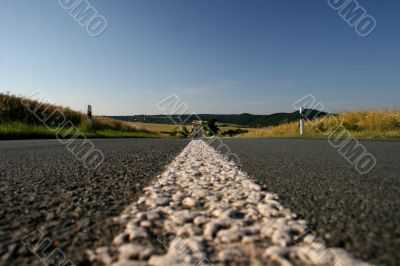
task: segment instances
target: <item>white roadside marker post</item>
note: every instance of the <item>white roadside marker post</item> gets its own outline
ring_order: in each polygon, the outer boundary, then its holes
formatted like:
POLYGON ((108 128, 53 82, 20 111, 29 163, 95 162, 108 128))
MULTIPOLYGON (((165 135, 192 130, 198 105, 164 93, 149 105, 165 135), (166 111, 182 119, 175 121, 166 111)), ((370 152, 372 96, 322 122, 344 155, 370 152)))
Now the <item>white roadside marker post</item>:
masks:
POLYGON ((300 135, 303 135, 304 133, 304 118, 303 109, 301 106, 299 110, 300 114, 300 135))

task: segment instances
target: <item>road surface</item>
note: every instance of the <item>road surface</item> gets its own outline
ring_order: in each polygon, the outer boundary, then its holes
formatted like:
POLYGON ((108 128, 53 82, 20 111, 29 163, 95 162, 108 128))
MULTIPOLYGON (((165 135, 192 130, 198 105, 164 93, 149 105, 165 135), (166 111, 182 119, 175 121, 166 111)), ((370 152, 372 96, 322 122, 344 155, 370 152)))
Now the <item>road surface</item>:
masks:
POLYGON ((20 239, 39 229, 44 235, 52 240, 54 247, 59 247, 71 261, 75 263, 82 262, 85 248, 92 248, 107 243, 112 240, 114 234, 118 229, 111 219, 116 216, 129 204, 142 193, 142 189, 181 151, 188 142, 187 140, 165 139, 118 139, 114 140, 92 140, 96 147, 104 152, 106 158, 103 164, 95 170, 88 170, 62 145, 56 140, 0 141, 0 265, 44 265, 21 243, 20 239))
MULTIPOLYGON (((53 247, 59 247, 71 261, 77 264, 89 263, 84 256, 84 250, 110 245, 111 241, 123 228, 112 221, 128 206, 144 194, 143 188, 148 187, 165 168, 182 150, 190 142, 187 140, 161 139, 131 139, 127 140, 94 140, 95 147, 105 152, 106 161, 97 170, 88 170, 55 140, 21 141, 10 141, 0 142, 0 265, 43 265, 19 240, 38 229, 51 239, 53 247)), ((225 143, 239 156, 242 164, 240 168, 269 192, 277 193, 282 204, 308 221, 314 231, 330 246, 344 248, 365 261, 379 265, 396 265, 400 258, 397 251, 400 246, 400 224, 399 207, 400 141, 363 141, 364 146, 379 160, 377 166, 369 174, 361 176, 325 140, 277 139, 223 139, 225 143)))
POLYGON ((267 191, 271 191, 280 195, 284 205, 302 215, 324 239, 329 246, 344 247, 360 258, 381 265, 397 265, 400 260, 400 202, 400 140, 373 140, 360 142, 377 158, 377 165, 371 172, 365 175, 361 175, 332 147, 323 139, 223 139, 224 143, 230 147, 232 151, 238 155, 243 165, 242 168, 260 184, 264 184, 267 191))

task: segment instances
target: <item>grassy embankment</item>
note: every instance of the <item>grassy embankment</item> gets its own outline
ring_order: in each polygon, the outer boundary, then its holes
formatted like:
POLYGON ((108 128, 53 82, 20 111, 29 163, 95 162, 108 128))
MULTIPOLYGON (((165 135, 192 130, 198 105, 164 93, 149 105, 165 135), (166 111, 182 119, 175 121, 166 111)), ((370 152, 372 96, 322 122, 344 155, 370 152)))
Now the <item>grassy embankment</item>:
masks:
POLYGON ((17 139, 40 138, 55 138, 56 135, 65 138, 69 138, 79 133, 84 136, 90 138, 105 138, 138 137, 160 137, 160 135, 145 128, 126 122, 119 121, 104 117, 97 116, 93 117, 92 121, 89 121, 86 115, 80 112, 74 111, 69 108, 44 103, 11 95, 0 93, 0 139, 17 139), (45 123, 41 122, 46 119, 45 123), (68 120, 68 124, 64 123, 68 120))
MULTIPOLYGON (((304 137, 327 137, 332 133, 333 136, 341 134, 344 129, 354 137, 365 138, 400 138, 400 109, 395 109, 391 110, 387 109, 381 109, 379 110, 353 111, 348 111, 335 115, 328 116, 305 122, 305 133, 304 137)), ((298 122, 294 122, 265 128, 244 128, 250 132, 237 136, 242 138, 265 137, 300 137, 299 133, 298 122)))

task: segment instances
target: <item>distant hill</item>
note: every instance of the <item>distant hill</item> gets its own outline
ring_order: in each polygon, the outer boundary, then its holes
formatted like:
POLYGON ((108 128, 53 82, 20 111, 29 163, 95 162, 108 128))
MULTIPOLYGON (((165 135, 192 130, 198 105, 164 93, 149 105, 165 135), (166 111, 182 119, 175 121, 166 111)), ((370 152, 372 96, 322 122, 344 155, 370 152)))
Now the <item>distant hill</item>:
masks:
MULTIPOLYGON (((290 113, 276 113, 268 115, 255 115, 247 113, 239 114, 198 114, 197 116, 191 115, 175 115, 171 116, 176 120, 181 119, 181 121, 186 121, 186 124, 191 123, 199 118, 206 121, 212 118, 215 118, 217 122, 228 124, 233 124, 248 127, 263 127, 277 125, 299 120, 300 116, 298 111, 290 113)), ((133 115, 131 116, 111 116, 112 118, 124 121, 152 123, 169 124, 173 124, 169 116, 165 115, 133 115)), ((316 110, 306 109, 305 112, 308 116, 309 119, 315 118, 327 115, 329 113, 321 112, 316 110)))

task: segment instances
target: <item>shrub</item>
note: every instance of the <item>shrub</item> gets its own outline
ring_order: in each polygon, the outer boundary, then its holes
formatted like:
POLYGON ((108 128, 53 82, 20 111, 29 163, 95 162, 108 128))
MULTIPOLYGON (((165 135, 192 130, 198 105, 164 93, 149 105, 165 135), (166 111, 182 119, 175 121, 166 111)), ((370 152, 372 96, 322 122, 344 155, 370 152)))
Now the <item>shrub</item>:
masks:
POLYGON ((237 129, 230 129, 226 131, 221 134, 223 136, 228 136, 232 137, 237 135, 247 133, 248 131, 249 130, 244 130, 239 128, 237 129))
POLYGON ((204 133, 208 136, 214 136, 214 135, 218 134, 219 130, 218 126, 216 124, 216 120, 213 118, 212 118, 208 121, 207 121, 205 126, 203 126, 204 133))

